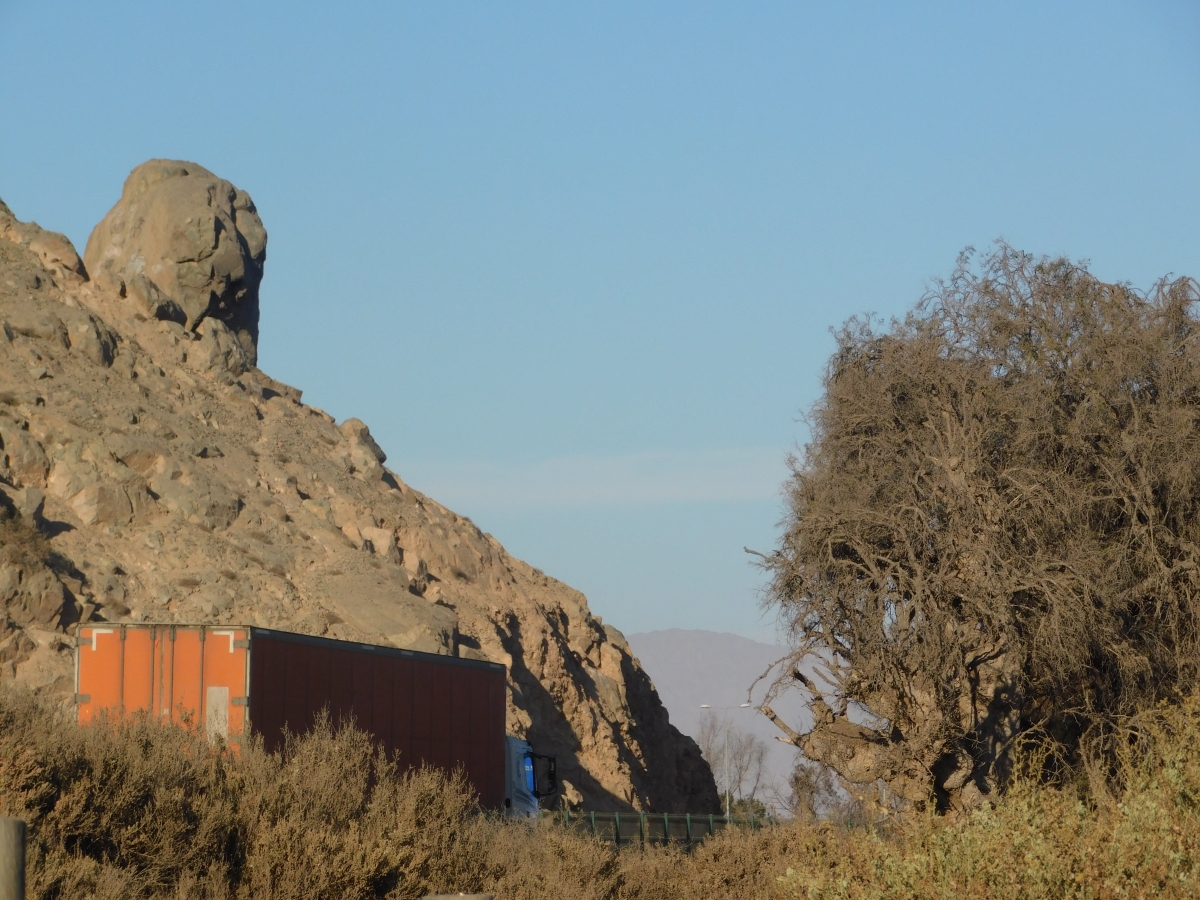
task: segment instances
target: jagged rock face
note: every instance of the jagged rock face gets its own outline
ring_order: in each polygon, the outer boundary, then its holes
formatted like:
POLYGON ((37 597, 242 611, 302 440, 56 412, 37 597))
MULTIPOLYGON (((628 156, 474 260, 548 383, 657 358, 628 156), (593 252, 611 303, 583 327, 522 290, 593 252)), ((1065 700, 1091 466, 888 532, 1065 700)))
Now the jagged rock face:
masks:
MULTIPOLYGON (((63 693, 73 690, 68 633, 79 621, 236 622, 502 662, 509 669, 508 729, 557 756, 568 794, 589 808, 716 811, 719 803, 711 774, 695 743, 671 726, 657 694, 620 633, 590 614, 585 596, 509 555, 493 537, 405 484, 384 465, 385 457, 364 422, 341 422, 302 402, 301 393, 262 374, 227 321, 209 314, 194 331, 170 318, 156 319, 121 294, 118 281, 90 281, 66 239, 14 220, 4 207, 0 217, 0 315, 0 544, 0 678, 63 693)), ((143 248, 165 241, 145 232, 155 220, 145 212, 138 239, 143 248)), ((97 234, 114 233, 104 222, 89 244, 88 259, 133 259, 93 252, 97 234)), ((128 183, 122 203, 153 190, 128 183)))
POLYGON ((194 163, 171 160, 152 160, 135 168, 127 179, 120 199, 90 235, 82 262, 98 283, 127 298, 137 311, 150 318, 176 320, 193 331, 206 316, 223 321, 237 338, 250 364, 256 362, 259 316, 258 291, 266 255, 267 233, 248 194, 194 163))

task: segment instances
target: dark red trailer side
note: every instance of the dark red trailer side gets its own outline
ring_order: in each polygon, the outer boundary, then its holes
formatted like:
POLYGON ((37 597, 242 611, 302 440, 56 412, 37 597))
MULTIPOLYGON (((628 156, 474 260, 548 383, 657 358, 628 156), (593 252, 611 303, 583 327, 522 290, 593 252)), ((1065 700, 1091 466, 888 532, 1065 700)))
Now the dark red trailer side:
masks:
POLYGON ((308 731, 319 711, 326 708, 335 724, 353 718, 358 727, 374 735, 405 766, 428 764, 447 769, 462 768, 487 808, 501 808, 505 795, 505 667, 499 664, 372 645, 326 639, 251 627, 248 706, 250 724, 272 750, 280 745, 284 728, 294 733, 308 731))

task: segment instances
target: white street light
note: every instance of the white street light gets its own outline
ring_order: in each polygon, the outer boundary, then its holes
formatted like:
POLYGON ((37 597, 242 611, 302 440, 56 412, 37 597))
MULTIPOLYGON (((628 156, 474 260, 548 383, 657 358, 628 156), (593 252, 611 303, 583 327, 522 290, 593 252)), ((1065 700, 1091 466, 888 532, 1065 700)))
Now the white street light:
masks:
MULTIPOLYGON (((729 758, 729 733, 730 729, 728 719, 725 723, 725 734, 723 758, 723 767, 725 771, 726 792, 726 816, 727 822, 732 822, 731 809, 731 792, 729 758)), ((715 706, 708 704, 701 704, 700 709, 717 709, 724 710, 743 709, 752 707, 752 703, 746 702, 736 707, 728 706, 715 706)))

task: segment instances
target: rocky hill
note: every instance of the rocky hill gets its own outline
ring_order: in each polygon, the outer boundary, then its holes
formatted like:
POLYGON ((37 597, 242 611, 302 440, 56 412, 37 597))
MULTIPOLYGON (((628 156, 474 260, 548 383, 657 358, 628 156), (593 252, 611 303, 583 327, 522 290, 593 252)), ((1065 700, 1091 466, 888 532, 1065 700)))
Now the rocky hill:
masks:
POLYGON ((0 678, 66 694, 73 690, 70 633, 81 622, 243 623, 501 662, 509 669, 508 730, 557 755, 568 798, 596 809, 713 810, 718 805, 714 781, 694 742, 676 731, 621 633, 590 614, 584 595, 515 558, 476 525, 409 487, 390 469, 364 422, 339 422, 257 368, 258 291, 266 256, 267 234, 248 194, 193 163, 154 160, 134 169, 117 204, 92 233, 82 261, 66 237, 20 221, 0 202, 0 647, 0 678))

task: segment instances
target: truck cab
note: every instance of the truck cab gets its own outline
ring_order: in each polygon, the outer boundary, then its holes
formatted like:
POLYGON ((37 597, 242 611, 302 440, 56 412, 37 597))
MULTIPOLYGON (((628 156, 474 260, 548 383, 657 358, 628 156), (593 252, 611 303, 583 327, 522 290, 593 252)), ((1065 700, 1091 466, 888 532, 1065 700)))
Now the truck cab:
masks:
POLYGON ((552 796, 557 792, 556 757, 536 754, 529 743, 517 737, 507 736, 505 742, 505 816, 512 818, 533 818, 537 816, 540 798, 552 796))

